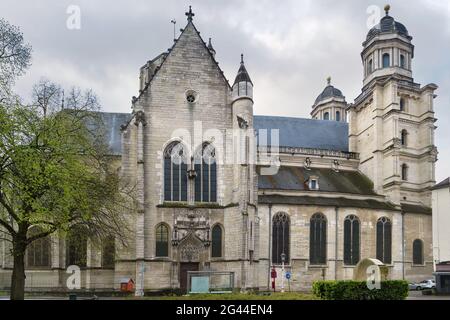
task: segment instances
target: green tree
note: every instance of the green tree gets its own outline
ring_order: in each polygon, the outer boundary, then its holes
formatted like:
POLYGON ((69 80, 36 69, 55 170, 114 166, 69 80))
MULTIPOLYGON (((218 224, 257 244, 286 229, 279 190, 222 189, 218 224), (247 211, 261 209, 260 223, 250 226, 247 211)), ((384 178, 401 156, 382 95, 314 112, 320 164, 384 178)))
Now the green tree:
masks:
POLYGON ((2 92, 4 98, 0 99, 0 239, 12 243, 13 269, 11 283, 11 299, 17 300, 24 299, 25 275, 25 253, 28 246, 38 239, 46 237, 54 233, 67 232, 74 229, 81 230, 93 241, 107 239, 113 236, 119 241, 125 242, 126 226, 123 220, 123 213, 127 211, 126 204, 131 203, 128 198, 133 193, 120 183, 117 169, 112 166, 104 136, 105 131, 98 113, 99 104, 95 95, 91 90, 83 91, 74 87, 65 95, 59 86, 47 80, 41 80, 33 89, 32 104, 24 105, 14 98, 10 90, 15 76, 20 75, 29 64, 30 54, 30 46, 24 44, 18 28, 10 26, 6 21, 0 19, 0 79, 7 90, 2 92))

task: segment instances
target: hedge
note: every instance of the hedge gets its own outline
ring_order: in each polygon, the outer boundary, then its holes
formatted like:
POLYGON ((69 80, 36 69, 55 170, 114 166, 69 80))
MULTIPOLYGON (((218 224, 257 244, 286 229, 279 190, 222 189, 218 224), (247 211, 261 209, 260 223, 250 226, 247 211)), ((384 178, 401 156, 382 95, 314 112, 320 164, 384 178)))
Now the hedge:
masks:
POLYGON ((317 281, 313 283, 313 294, 321 299, 330 300, 404 300, 408 295, 408 282, 401 280, 387 280, 381 282, 381 289, 375 289, 371 290, 367 287, 367 283, 364 281, 353 281, 349 280, 347 281, 317 281))

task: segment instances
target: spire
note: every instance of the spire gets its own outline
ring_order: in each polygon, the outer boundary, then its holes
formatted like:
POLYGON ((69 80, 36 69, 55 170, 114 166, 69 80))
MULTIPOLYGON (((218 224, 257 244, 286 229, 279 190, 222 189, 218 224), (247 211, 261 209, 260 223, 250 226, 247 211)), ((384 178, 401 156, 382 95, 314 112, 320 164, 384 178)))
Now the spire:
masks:
POLYGON ((384 9, 387 17, 388 13, 389 15, 390 6, 388 3, 387 5, 385 5, 384 9))
POLYGON ((234 83, 235 84, 239 82, 248 82, 252 84, 253 86, 253 84, 247 71, 245 67, 244 62, 243 54, 241 54, 241 58, 240 67, 234 83))
POLYGON ((192 22, 193 18, 195 15, 192 11, 192 9, 190 5, 189 7, 189 11, 184 14, 188 17, 187 18, 188 22, 192 22))
POLYGON ((327 80, 327 85, 330 86, 331 84, 331 78, 329 75, 326 80, 327 80))

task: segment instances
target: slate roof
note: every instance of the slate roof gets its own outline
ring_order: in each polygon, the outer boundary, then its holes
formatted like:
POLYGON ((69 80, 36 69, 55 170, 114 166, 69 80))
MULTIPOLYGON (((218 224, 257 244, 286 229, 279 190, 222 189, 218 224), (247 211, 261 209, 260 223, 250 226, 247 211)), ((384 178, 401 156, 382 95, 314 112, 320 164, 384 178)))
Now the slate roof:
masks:
POLYGON ((316 99, 314 105, 316 105, 320 102, 333 97, 337 98, 341 98, 345 99, 345 98, 340 90, 331 85, 327 85, 322 92, 316 99))
POLYGON ((393 205, 387 202, 378 201, 373 199, 360 200, 358 199, 349 199, 340 197, 338 198, 321 197, 299 196, 268 195, 258 195, 258 204, 280 204, 303 205, 331 206, 359 208, 366 208, 383 210, 387 210, 398 211, 393 205))
POLYGON ((278 174, 272 175, 261 175, 258 179, 258 188, 262 190, 266 189, 273 190, 306 191, 310 190, 306 182, 310 176, 317 176, 319 185, 319 191, 324 192, 332 192, 367 195, 377 195, 373 190, 373 185, 369 178, 357 171, 343 171, 341 170, 337 172, 330 168, 312 168, 309 170, 303 167, 283 166, 279 168, 278 174))
POLYGON ((432 213, 432 208, 426 206, 420 205, 415 205, 403 203, 401 205, 402 212, 403 211, 406 213, 414 213, 431 215, 432 213))
MULTIPOLYGON (((271 140, 270 129, 279 129, 279 143, 281 147, 301 147, 306 148, 331 150, 348 152, 348 124, 343 122, 310 119, 286 117, 268 116, 254 116, 254 128, 258 136, 262 133, 257 131, 263 129, 267 129, 267 143, 270 144, 271 140)), ((258 138, 258 145, 264 145, 264 143, 258 138)))
POLYGON ((450 178, 447 178, 445 179, 431 188, 431 190, 441 189, 450 187, 450 178))
POLYGON ((381 33, 397 33, 404 36, 408 38, 412 38, 409 35, 407 28, 401 23, 396 21, 392 16, 386 15, 379 21, 381 22, 371 29, 369 31, 366 38, 366 42, 370 41, 370 40, 376 36, 381 33))
POLYGON ((247 71, 243 62, 241 62, 241 64, 234 82, 233 87, 236 83, 243 82, 248 82, 252 84, 253 86, 253 84, 247 71))

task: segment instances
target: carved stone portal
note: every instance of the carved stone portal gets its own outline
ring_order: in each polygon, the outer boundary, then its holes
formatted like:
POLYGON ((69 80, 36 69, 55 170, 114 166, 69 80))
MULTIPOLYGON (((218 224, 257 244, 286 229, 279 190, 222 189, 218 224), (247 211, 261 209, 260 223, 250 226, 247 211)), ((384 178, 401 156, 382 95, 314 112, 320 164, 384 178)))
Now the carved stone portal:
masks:
POLYGON ((201 213, 190 210, 182 210, 174 213, 174 225, 172 237, 172 244, 177 254, 178 261, 193 262, 207 261, 209 252, 207 249, 210 245, 210 219, 209 214, 201 213))

